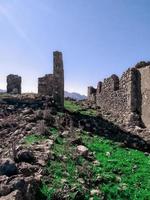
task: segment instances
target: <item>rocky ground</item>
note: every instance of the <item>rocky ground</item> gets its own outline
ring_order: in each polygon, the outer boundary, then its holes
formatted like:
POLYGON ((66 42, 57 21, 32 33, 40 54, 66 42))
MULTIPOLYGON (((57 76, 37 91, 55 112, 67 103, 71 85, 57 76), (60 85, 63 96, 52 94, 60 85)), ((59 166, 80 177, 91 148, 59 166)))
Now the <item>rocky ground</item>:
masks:
MULTIPOLYGON (((120 172, 121 162, 128 162, 133 164, 127 173, 128 176, 132 169, 134 174, 137 168, 142 166, 142 162, 145 164, 142 169, 145 174, 141 174, 146 190, 141 186, 141 193, 137 194, 140 196, 142 192, 146 194, 143 199, 149 199, 148 186, 150 190, 150 185, 147 180, 149 176, 147 170, 149 166, 150 138, 149 131, 138 127, 121 127, 113 123, 108 121, 107 113, 104 118, 99 111, 91 108, 84 102, 74 102, 69 100, 65 102, 65 111, 57 110, 52 100, 48 97, 40 97, 34 96, 3 96, 0 100, 0 200, 17 200, 68 199, 115 199, 114 194, 122 193, 122 197, 118 196, 119 199, 132 199, 126 191, 127 185, 124 178, 125 172, 120 172), (113 172, 113 169, 107 169, 103 167, 108 163, 108 167, 114 167, 115 159, 119 158, 118 152, 125 155, 126 161, 120 159, 120 163, 116 164, 118 167, 117 172, 113 172), (128 146, 146 152, 144 153, 134 150, 129 151, 128 146), (110 194, 108 193, 111 182, 114 189, 110 194), (128 153, 134 155, 132 160, 128 153), (103 146, 99 153, 99 146, 103 146), (112 152, 115 152, 113 157, 111 157, 112 152), (111 170, 111 174, 105 172, 111 170), (118 190, 114 188, 117 184, 118 190), (104 159, 101 160, 99 156, 104 159)), ((130 189, 131 194, 133 188, 137 192, 138 186, 130 189)), ((137 184, 142 184, 136 176, 137 180, 137 184)), ((138 177, 141 172, 136 173, 138 177)))

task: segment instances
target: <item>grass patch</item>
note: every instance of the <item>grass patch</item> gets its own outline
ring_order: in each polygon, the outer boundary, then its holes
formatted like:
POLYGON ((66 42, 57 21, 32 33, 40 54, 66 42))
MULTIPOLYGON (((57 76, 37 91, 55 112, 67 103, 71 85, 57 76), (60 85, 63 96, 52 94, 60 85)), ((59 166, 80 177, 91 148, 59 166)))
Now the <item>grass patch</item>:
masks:
POLYGON ((34 144, 35 143, 43 141, 46 139, 47 139, 47 137, 39 135, 33 134, 31 135, 29 135, 24 138, 24 142, 28 145, 34 144))
POLYGON ((66 109, 72 112, 78 112, 81 108, 81 106, 76 104, 75 102, 71 101, 69 101, 65 100, 64 105, 65 109, 66 109))
POLYGON ((92 197, 95 200, 105 199, 112 200, 114 199, 121 200, 127 199, 132 200, 150 200, 150 175, 149 171, 150 167, 150 157, 143 154, 145 153, 136 150, 128 149, 119 147, 118 144, 106 139, 96 136, 91 137, 85 131, 79 134, 84 144, 94 156, 94 160, 97 160, 97 164, 95 164, 91 161, 81 156, 75 157, 73 156, 75 151, 76 146, 69 143, 67 138, 61 138, 58 135, 57 142, 54 143, 53 151, 55 155, 55 160, 50 160, 46 167, 46 169, 49 175, 49 180, 47 183, 43 178, 43 183, 41 191, 48 200, 53 199, 54 194, 58 194, 58 191, 65 192, 69 200, 77 199, 78 194, 82 200, 83 199, 88 200, 92 197), (91 196, 91 189, 95 189, 100 191, 100 193, 95 195, 91 196))
POLYGON ((84 110, 81 105, 77 104, 76 102, 70 101, 65 100, 65 105, 64 103, 65 109, 66 109, 70 111, 71 112, 78 112, 83 115, 96 116, 96 110, 92 109, 90 109, 84 110))
POLYGON ((94 136, 90 141, 88 137, 84 138, 84 142, 91 151, 95 153, 96 159, 100 162, 100 166, 92 166, 92 170, 94 173, 94 177, 95 179, 99 176, 104 183, 100 185, 100 189, 105 195, 109 199, 137 199, 141 200, 141 199, 145 200, 150 198, 150 175, 149 171, 150 163, 150 157, 145 156, 144 153, 137 150, 128 149, 124 149, 119 147, 115 144, 105 139, 99 138, 98 136, 94 136))
POLYGON ((54 135, 58 134, 58 129, 54 127, 51 127, 50 129, 50 133, 54 135))

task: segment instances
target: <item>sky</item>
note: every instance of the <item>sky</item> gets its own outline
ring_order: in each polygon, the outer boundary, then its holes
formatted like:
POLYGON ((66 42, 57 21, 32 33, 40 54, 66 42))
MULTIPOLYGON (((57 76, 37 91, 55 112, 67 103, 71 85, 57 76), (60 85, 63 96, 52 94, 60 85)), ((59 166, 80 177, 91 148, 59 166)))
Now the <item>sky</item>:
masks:
POLYGON ((11 73, 22 76, 22 88, 23 92, 37 92, 38 78, 53 71, 52 55, 54 50, 62 51, 64 60, 65 80, 65 90, 72 92, 78 92, 86 95, 88 86, 96 86, 98 81, 101 81, 105 78, 115 74, 119 76, 128 68, 143 60, 147 61, 150 60, 150 7, 150 0, 61 0, 0 0, 0 89, 6 89, 6 76, 11 73))

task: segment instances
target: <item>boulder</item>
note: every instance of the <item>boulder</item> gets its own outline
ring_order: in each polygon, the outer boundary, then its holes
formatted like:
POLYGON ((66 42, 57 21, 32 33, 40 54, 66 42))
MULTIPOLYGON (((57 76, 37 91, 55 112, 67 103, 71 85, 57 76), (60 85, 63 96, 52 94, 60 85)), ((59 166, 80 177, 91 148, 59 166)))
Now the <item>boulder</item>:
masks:
POLYGON ((18 190, 14 190, 16 191, 11 192, 9 195, 1 197, 0 200, 23 200, 21 192, 18 190))
POLYGON ((22 162, 33 163, 35 160, 34 154, 29 150, 22 150, 18 152, 17 155, 17 160, 18 162, 22 162))
POLYGON ((88 155, 88 148, 82 145, 78 145, 80 146, 77 146, 77 151, 79 155, 86 156, 88 155))
POLYGON ((4 159, 2 159, 0 163, 0 175, 12 176, 17 174, 18 172, 17 166, 16 165, 14 161, 8 158, 4 159))

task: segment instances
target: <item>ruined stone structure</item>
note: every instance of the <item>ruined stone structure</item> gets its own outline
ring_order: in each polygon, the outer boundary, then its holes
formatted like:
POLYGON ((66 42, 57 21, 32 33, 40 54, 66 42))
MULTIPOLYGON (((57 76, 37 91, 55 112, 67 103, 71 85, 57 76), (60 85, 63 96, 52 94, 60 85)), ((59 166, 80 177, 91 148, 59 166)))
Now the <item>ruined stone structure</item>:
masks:
POLYGON ((100 107, 103 111, 108 112, 115 118, 120 120, 124 123, 130 123, 133 125, 137 125, 146 127, 150 128, 150 62, 139 62, 135 67, 131 68, 124 72, 120 79, 115 74, 110 77, 103 80, 105 81, 98 83, 97 89, 92 87, 88 87, 88 100, 93 103, 100 107))
POLYGON ((38 94, 43 95, 47 95, 52 96, 59 107, 63 107, 64 105, 64 75, 63 62, 62 53, 57 51, 53 53, 53 74, 46 74, 45 76, 38 79, 38 94))
POLYGON ((21 82, 22 80, 20 76, 11 74, 7 76, 7 93, 16 94, 21 94, 21 82))

